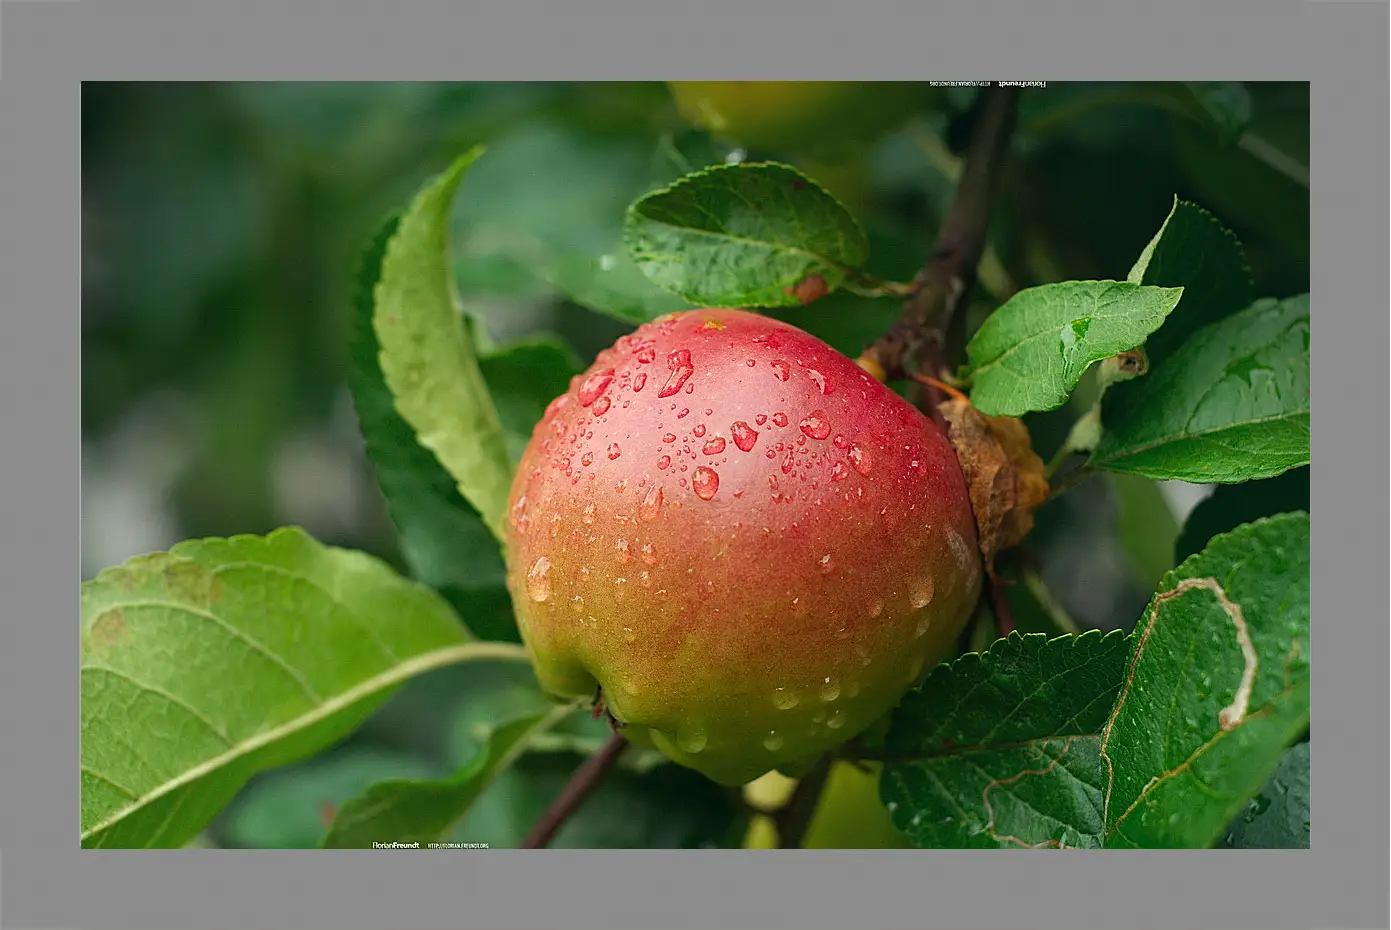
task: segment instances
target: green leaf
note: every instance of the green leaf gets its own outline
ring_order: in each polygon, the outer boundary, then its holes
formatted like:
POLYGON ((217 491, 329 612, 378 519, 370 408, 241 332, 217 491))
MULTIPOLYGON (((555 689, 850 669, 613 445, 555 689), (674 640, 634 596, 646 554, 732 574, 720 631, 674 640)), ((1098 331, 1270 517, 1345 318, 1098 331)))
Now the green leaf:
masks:
POLYGON ((1078 636, 1010 635, 982 653, 970 653, 937 668, 919 688, 911 691, 893 713, 881 792, 899 830, 923 848, 996 848, 1053 846, 1098 847, 1102 830, 1102 785, 1098 762, 1099 734, 1121 684, 1128 643, 1123 633, 1091 631, 1078 636))
POLYGON ((1063 405, 1091 364, 1139 346, 1163 323, 1183 294, 1182 288, 1161 288, 1116 281, 1070 281, 1020 290, 986 319, 966 347, 972 379, 971 404, 989 416, 1019 416, 1032 411, 1048 411, 1063 405))
POLYGON ((394 237, 400 218, 387 218, 362 260, 349 336, 350 371, 348 379, 366 449, 398 537, 398 544, 413 577, 438 590, 461 615, 468 617, 471 630, 482 638, 520 641, 505 586, 505 565, 496 540, 432 452, 417 441, 415 432, 400 414, 380 368, 380 345, 373 327, 374 297, 387 244, 394 237))
POLYGON ((1230 483, 1271 477, 1310 462, 1309 412, 1309 302, 1307 294, 1284 300, 1262 299, 1240 313, 1200 330, 1157 370, 1133 382, 1135 389, 1113 403, 1109 392, 1103 404, 1104 435, 1089 461, 1092 466, 1162 479, 1230 483))
POLYGON ((318 847, 338 807, 376 782, 391 778, 427 778, 438 773, 422 757, 376 747, 356 747, 339 751, 253 779, 231 804, 219 830, 227 847, 257 849, 309 849, 318 847))
POLYGON ((1252 118, 1252 98, 1243 83, 1234 81, 1212 81, 1208 82, 1187 82, 1188 87, 1203 110, 1217 128, 1220 136, 1225 141, 1234 141, 1244 133, 1252 118))
POLYGON ((341 808, 322 844, 325 848, 371 848, 372 842, 432 843, 442 840, 501 771, 505 770, 525 749, 528 737, 547 728, 574 711, 571 706, 553 708, 549 713, 525 716, 502 723, 492 731, 483 748, 467 765, 446 780, 391 780, 375 784, 341 808))
POLYGON ((1262 520, 1220 537, 1169 575, 1136 629, 1126 680, 1102 738, 1101 753, 1107 788, 1105 845, 1156 848, 1207 848, 1213 844, 1276 767, 1287 746, 1308 726, 1310 709, 1309 662, 1310 585, 1309 516, 1292 514, 1262 520))
POLYGON ((549 265, 548 278, 552 286, 578 305, 627 323, 640 324, 670 313, 690 309, 690 304, 659 288, 642 272, 629 254, 625 252, 594 257, 573 253, 556 256, 549 265))
POLYGON ((195 540, 106 570, 82 586, 82 773, 81 840, 84 847, 178 847, 202 829, 255 773, 312 756, 351 733, 404 681, 431 669, 479 658, 526 658, 519 646, 472 642, 448 605, 429 589, 401 578, 379 561, 361 553, 324 546, 291 527, 263 537, 195 540))
POLYGON ((794 306, 807 302, 796 295, 802 282, 819 275, 828 291, 833 291, 868 258, 867 236, 844 207, 812 180, 786 165, 764 163, 713 167, 688 175, 669 187, 645 195, 629 208, 623 234, 634 260, 653 283, 697 306, 765 307, 794 306))
POLYGON ((1134 283, 1163 287, 1183 287, 1183 298, 1161 327, 1146 340, 1145 347, 1151 369, 1156 368, 1197 330, 1246 308, 1256 299, 1253 281, 1241 246, 1235 235, 1205 209, 1176 197, 1171 212, 1130 271, 1128 280, 1134 283))
POLYGON ((1310 849, 1310 743, 1302 742, 1287 750, 1270 779, 1237 819, 1221 844, 1224 848, 1310 849))
POLYGON ((1175 544, 1173 560, 1176 564, 1205 548, 1213 537, 1265 516, 1310 509, 1310 468, 1305 466, 1266 480, 1218 486, 1212 494, 1197 505, 1189 515, 1175 544))
POLYGON ((585 367, 572 349, 559 337, 551 335, 535 335, 527 339, 507 344, 480 358, 480 366, 493 398, 505 433, 509 454, 514 462, 520 458, 548 404, 567 389, 569 380, 585 367))
POLYGON ((1115 491, 1118 505, 1117 532, 1122 546, 1135 568, 1137 579, 1147 590, 1152 590, 1177 563, 1174 559, 1174 543, 1179 533, 1179 527, 1168 502, 1154 480, 1134 475, 1110 474, 1108 478, 1115 491))
POLYGON ((381 347, 380 367, 401 416, 414 430, 420 444, 431 451, 456 482, 461 495, 472 504, 499 540, 513 473, 503 430, 457 303, 451 265, 446 261, 450 212, 455 190, 482 149, 473 149, 426 187, 406 210, 387 243, 375 292, 374 330, 381 347))

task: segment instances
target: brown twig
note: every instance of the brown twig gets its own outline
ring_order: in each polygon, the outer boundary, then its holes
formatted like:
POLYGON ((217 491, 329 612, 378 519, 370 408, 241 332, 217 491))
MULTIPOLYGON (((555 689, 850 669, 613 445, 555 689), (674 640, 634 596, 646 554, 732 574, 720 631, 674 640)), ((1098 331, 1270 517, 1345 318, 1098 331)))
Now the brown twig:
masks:
MULTIPOLYGON (((861 357, 878 366, 891 379, 904 376, 909 365, 934 378, 954 360, 961 323, 959 309, 975 280, 984 248, 994 195, 1015 120, 1019 93, 1018 88, 995 86, 985 90, 959 182, 928 261, 913 282, 913 290, 896 325, 865 349, 861 357)), ((940 393, 936 387, 927 386, 924 408, 936 419, 940 393)))
POLYGON ((789 801, 772 816, 778 835, 779 848, 796 848, 800 847, 815 811, 825 784, 829 776, 832 760, 830 755, 822 757, 806 775, 800 779, 789 801))
POLYGON ((521 845, 523 849, 545 848, 596 785, 603 774, 617 760, 628 744, 625 738, 618 732, 613 732, 597 753, 587 758, 549 807, 537 821, 521 845))
POLYGON ((999 638, 1004 638, 1017 629, 1013 616, 1013 612, 1004 589, 1006 582, 998 576, 992 573, 986 580, 989 590, 992 613, 995 620, 996 631, 999 638))

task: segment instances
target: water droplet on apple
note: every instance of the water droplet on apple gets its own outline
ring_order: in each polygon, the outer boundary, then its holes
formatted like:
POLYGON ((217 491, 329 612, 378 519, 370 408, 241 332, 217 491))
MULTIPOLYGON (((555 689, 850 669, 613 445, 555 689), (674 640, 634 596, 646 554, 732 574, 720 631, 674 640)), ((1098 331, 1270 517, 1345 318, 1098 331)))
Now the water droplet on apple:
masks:
POLYGON ((608 448, 607 454, 608 460, 617 460, 621 455, 621 449, 617 443, 611 443, 608 448))
POLYGON ((659 470, 666 470, 671 464, 671 457, 664 455, 658 459, 656 463, 659 470))
POLYGON ((842 434, 837 434, 833 440, 833 444, 838 448, 843 450, 848 448, 850 444, 848 439, 842 434))
POLYGON ((829 718, 826 722, 827 727, 831 729, 839 729, 844 726, 846 717, 843 711, 837 710, 831 714, 829 718))
MULTIPOLYGON (((653 486, 647 493, 639 507, 639 518, 649 522, 656 519, 660 514, 663 501, 663 492, 660 486, 653 486)), ((645 562, 651 553, 652 546, 648 544, 642 547, 645 562)))
POLYGON ((927 606, 933 598, 934 592, 933 580, 929 577, 924 577, 913 581, 910 592, 910 602, 914 610, 918 610, 927 606))
POLYGON ((706 431, 704 424, 697 424, 692 430, 693 435, 697 438, 703 437, 706 431))
POLYGON ((800 702, 798 695, 784 688, 776 688, 773 693, 772 698, 773 705, 780 710, 790 710, 796 707, 800 702))
POLYGON ((695 728, 687 730, 678 730, 677 739, 677 744, 682 751, 692 754, 696 754, 702 751, 707 745, 708 737, 704 730, 699 728, 695 728))
POLYGON ((782 748, 785 742, 783 737, 774 730, 770 730, 763 740, 763 745, 769 752, 775 752, 782 748))
POLYGON ((647 374, 644 372, 639 372, 635 377, 633 383, 633 388, 634 392, 641 392, 647 381, 647 374))
POLYGON ((768 419, 766 414, 759 413, 755 417, 755 423, 760 426, 765 425, 768 419))
POLYGON ((678 349, 669 354, 667 364, 670 372, 668 380, 659 392, 658 396, 663 398, 675 395, 681 390, 693 373, 694 369, 689 349, 678 349))
POLYGON ((843 481, 848 475, 848 470, 843 462, 838 461, 833 464, 831 472, 831 481, 843 481))
POLYGON ((582 407, 590 407, 603 394, 613 379, 615 369, 607 368, 590 374, 583 383, 578 392, 578 399, 582 407))
POLYGON ((830 554, 825 554, 818 561, 818 566, 822 573, 829 573, 833 570, 832 562, 832 558, 830 554))
POLYGON ((708 440, 704 445, 702 450, 705 455, 715 455, 724 452, 726 446, 726 442, 722 437, 716 436, 708 440))
POLYGON ((790 366, 786 361, 780 360, 775 360, 769 363, 775 376, 779 381, 786 382, 790 376, 790 366))
POLYGON ((526 585, 528 594, 532 600, 539 603, 544 602, 551 596, 551 583, 549 575, 551 563, 547 557, 543 556, 537 559, 528 571, 526 585))
POLYGON ((790 420, 784 412, 775 412, 772 416, 772 420, 775 426, 782 428, 787 426, 790 420))
POLYGON ((823 440, 830 436, 831 427, 824 411, 816 410, 801 420, 799 426, 803 433, 812 439, 823 440))
POLYGON ((857 445, 852 445, 847 455, 852 465, 859 474, 867 477, 871 473, 872 467, 872 459, 868 452, 857 445))
POLYGON ((818 388, 821 394, 826 395, 832 393, 833 385, 822 373, 815 369, 808 369, 808 374, 818 388))
POLYGON ((594 521, 596 509, 594 504, 588 504, 582 511, 581 518, 583 523, 587 525, 592 525, 594 521))
POLYGON ((667 433, 663 435, 662 440, 665 443, 670 444, 675 442, 677 437, 671 433, 667 433))
POLYGON ((696 469, 692 479, 693 490, 700 499, 707 501, 711 500, 717 493, 719 485, 719 479, 717 473, 712 468, 701 466, 696 469))
POLYGON ((841 691, 840 685, 837 679, 833 677, 827 677, 824 680, 819 692, 820 697, 822 701, 830 703, 835 701, 839 698, 841 691))

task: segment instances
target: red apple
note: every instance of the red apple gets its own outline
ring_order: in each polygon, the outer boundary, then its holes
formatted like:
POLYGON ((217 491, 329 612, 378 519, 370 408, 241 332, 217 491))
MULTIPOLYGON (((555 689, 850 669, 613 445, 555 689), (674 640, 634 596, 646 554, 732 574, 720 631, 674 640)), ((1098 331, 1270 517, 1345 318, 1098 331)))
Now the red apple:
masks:
POLYGON ((646 324, 605 351, 550 406, 533 433, 514 480, 507 536, 509 580, 521 631, 543 688, 562 696, 601 695, 625 736, 727 785, 746 782, 774 768, 800 765, 853 736, 884 714, 957 639, 979 595, 981 571, 968 488, 951 445, 937 425, 830 346, 792 326, 741 310, 713 309, 683 312, 646 324))

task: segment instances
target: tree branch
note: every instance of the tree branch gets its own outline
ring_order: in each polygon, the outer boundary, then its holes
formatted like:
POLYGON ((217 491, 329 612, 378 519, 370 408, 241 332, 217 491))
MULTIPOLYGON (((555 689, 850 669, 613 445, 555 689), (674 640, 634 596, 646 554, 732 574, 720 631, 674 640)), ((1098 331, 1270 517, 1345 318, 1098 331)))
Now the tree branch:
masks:
POLYGON ((778 836, 779 848, 799 848, 814 814, 823 789, 828 778, 833 759, 827 754, 800 780, 788 802, 775 813, 773 817, 778 836))
POLYGON ((565 787, 535 824, 521 845, 523 849, 545 848, 564 824, 573 814, 596 785, 601 777, 619 757, 629 743, 619 732, 613 732, 597 753, 586 759, 565 787))
MULTIPOLYGON (((1019 88, 996 86, 989 87, 982 96, 976 124, 964 160, 960 179, 929 259, 913 283, 913 293, 905 303, 900 319, 890 330, 864 350, 860 361, 870 370, 883 373, 887 379, 902 378, 910 367, 937 378, 959 350, 958 341, 963 323, 959 310, 976 279, 978 265, 983 253, 995 192, 1016 116, 1019 88)), ((928 385, 924 407, 936 420, 940 391, 928 385)))

